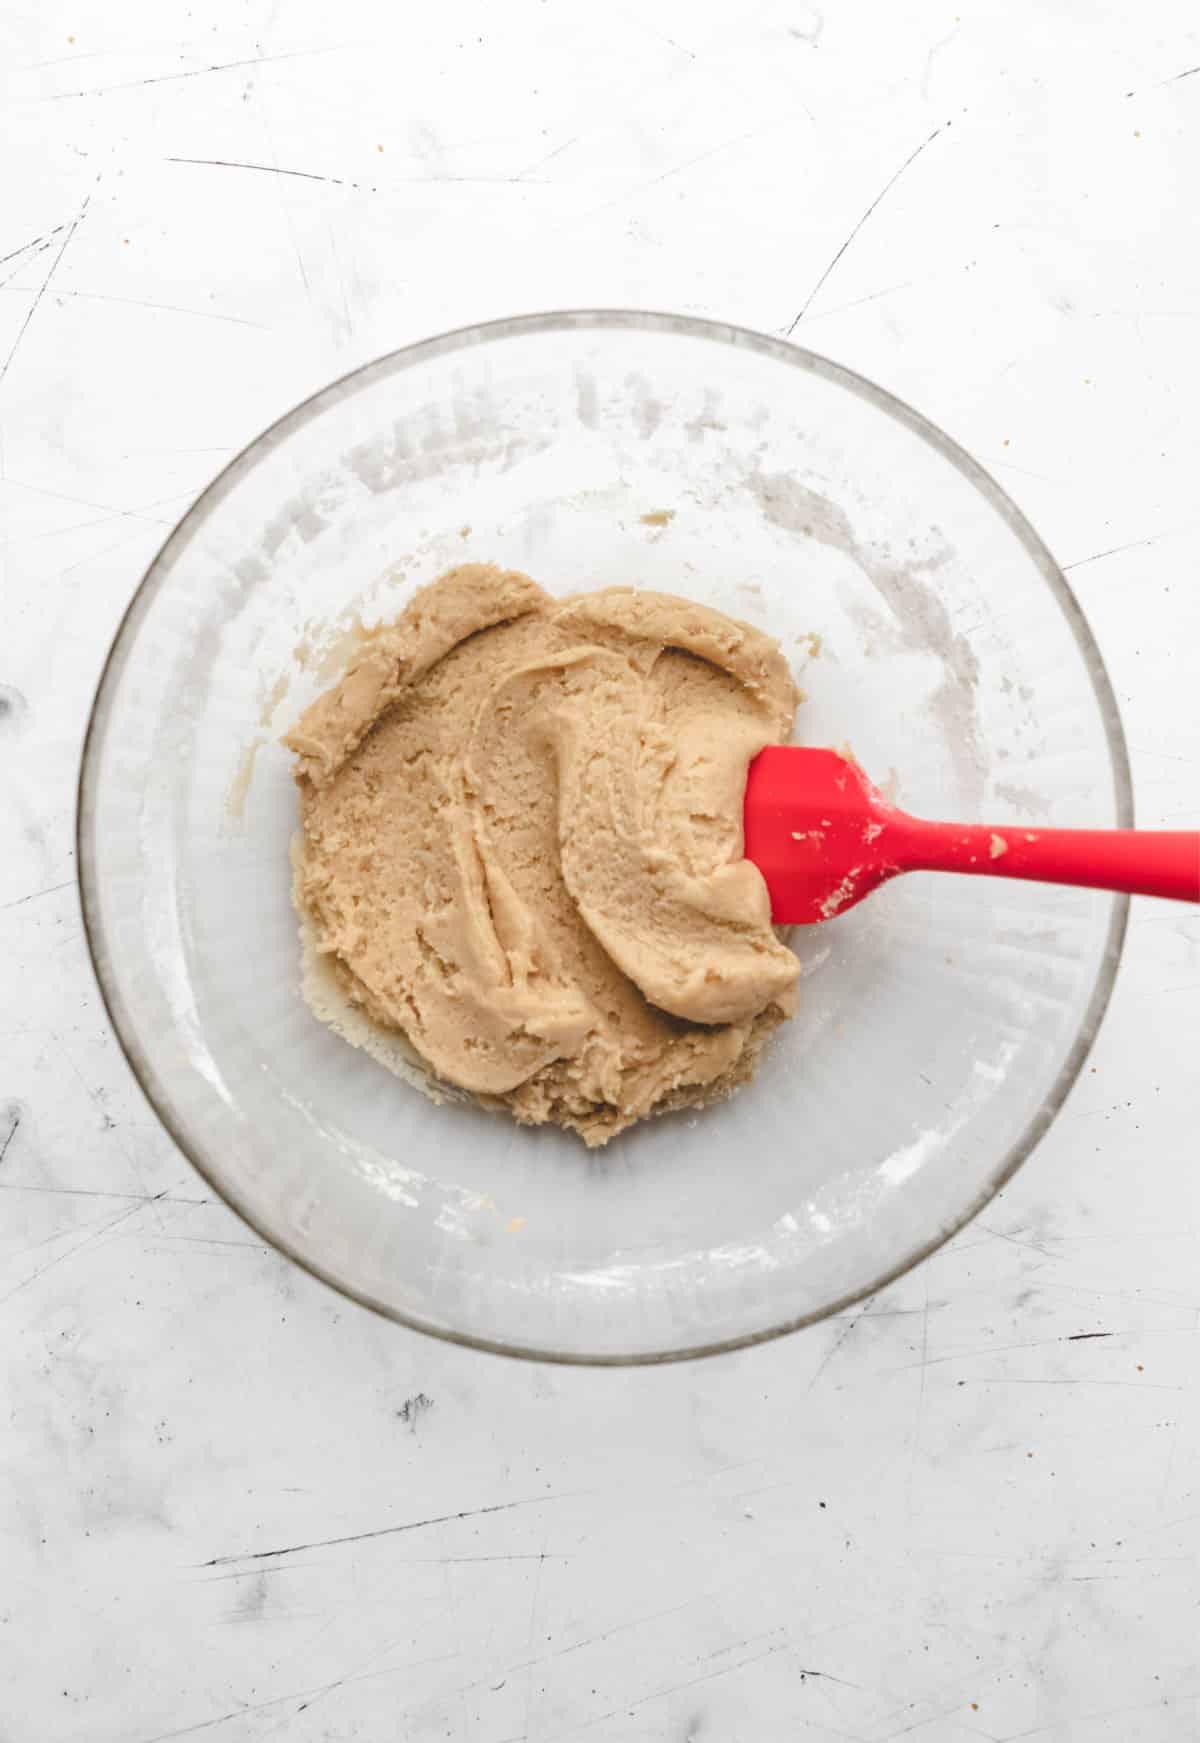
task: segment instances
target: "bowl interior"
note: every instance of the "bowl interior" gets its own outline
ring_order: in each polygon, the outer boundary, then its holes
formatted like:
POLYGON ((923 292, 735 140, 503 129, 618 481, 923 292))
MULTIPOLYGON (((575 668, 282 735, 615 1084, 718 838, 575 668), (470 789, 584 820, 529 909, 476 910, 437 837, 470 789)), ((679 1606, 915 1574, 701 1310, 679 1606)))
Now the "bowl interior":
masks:
POLYGON ((902 878, 838 921, 793 935, 803 969, 800 1015, 778 1035, 756 1082, 719 1108, 652 1121, 594 1155, 555 1130, 528 1131, 466 1105, 434 1104, 315 1021, 300 995, 300 955, 288 876, 296 797, 279 735, 338 671, 354 622, 387 619, 444 567, 470 558, 523 568, 556 593, 623 583, 685 593, 778 636, 807 695, 797 722, 801 740, 849 745, 873 777, 912 811, 1006 824, 1116 826, 1131 821, 1123 743, 1103 668, 1061 575, 1009 501, 960 451, 887 395, 807 352, 737 330, 666 316, 576 315, 509 321, 412 347, 345 379, 282 420, 225 471, 168 541, 129 611, 102 682, 83 766, 80 846, 89 936, 111 1014, 142 1083, 182 1148, 262 1233, 345 1291, 423 1329, 514 1351, 575 1360, 649 1360, 752 1340, 833 1310, 913 1262, 987 1200, 1047 1125, 1079 1065, 1111 986, 1126 903, 1100 894, 947 876, 902 878))

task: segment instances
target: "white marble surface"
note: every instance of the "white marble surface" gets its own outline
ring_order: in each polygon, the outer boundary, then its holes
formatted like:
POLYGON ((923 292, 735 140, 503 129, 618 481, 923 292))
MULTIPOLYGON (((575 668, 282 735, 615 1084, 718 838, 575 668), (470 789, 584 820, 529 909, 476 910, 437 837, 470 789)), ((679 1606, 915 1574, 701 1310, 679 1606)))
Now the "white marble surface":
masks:
POLYGON ((643 1373, 542 1370, 438 1346, 347 1306, 266 1249, 205 1190, 159 1129, 124 1068, 88 972, 73 878, 73 783, 79 741, 105 645, 156 543, 224 459, 311 388, 396 344, 482 316, 581 302, 679 307, 795 335, 906 396, 996 470, 1064 562, 1098 634, 1124 709, 1145 825, 1196 818, 1200 405, 1200 34, 1193 5, 847 3, 621 4, 247 0, 247 4, 6 7, 0 106, 1 859, 0 876, 0 1737, 7 1743, 452 1739, 464 1743, 1054 1740, 1165 1743, 1200 1736, 1200 1192, 1196 1137, 1200 915, 1178 907, 1137 905, 1117 991, 1094 1056, 1055 1127, 1000 1202, 917 1274, 836 1322, 740 1357, 643 1373))

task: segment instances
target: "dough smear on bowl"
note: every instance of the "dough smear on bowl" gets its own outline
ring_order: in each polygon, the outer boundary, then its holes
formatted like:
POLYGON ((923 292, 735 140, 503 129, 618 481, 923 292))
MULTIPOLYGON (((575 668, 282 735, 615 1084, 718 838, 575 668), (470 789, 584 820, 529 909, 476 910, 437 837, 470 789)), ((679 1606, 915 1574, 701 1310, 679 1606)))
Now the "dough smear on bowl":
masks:
POLYGON ((798 962, 774 932, 762 876, 742 855, 741 811, 748 764, 762 746, 790 738, 798 695, 777 643, 757 630, 679 597, 617 588, 555 600, 523 574, 477 563, 456 568, 418 593, 396 623, 371 632, 340 682, 310 706, 284 741, 295 753, 303 830, 298 850, 297 901, 346 998, 378 1026, 404 1035, 436 1077, 529 1124, 557 1122, 596 1147, 649 1113, 710 1102, 750 1077, 767 1033, 794 1010, 798 962))

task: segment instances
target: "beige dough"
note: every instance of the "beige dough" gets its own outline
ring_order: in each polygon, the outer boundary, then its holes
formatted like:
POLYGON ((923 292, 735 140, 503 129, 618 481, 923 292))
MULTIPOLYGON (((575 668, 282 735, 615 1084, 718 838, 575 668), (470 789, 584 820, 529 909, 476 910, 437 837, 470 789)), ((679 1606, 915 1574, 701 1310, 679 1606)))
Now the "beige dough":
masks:
POLYGON ((370 633, 342 680, 308 709, 284 741, 295 752, 303 828, 296 889, 303 913, 350 1001, 385 1030, 401 1031, 436 1076, 529 1123, 557 1122, 596 1147, 651 1112, 710 1102, 750 1076, 766 1034, 793 1011, 798 962, 773 932, 764 881, 742 854, 741 810, 748 763, 762 746, 790 738, 797 693, 776 642, 746 625, 672 595, 615 589, 555 601, 524 574, 476 564, 456 568, 420 592, 395 624, 370 633))

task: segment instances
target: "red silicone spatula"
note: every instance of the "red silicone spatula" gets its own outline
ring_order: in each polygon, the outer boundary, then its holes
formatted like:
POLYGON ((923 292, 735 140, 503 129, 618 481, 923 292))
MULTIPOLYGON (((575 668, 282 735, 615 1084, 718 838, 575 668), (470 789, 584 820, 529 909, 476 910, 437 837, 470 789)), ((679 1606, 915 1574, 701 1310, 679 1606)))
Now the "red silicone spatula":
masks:
POLYGON ((830 749, 775 745, 762 751, 750 766, 744 806, 745 855, 761 870, 770 893, 773 920, 779 924, 815 923, 845 912, 893 875, 915 870, 981 874, 1200 901, 1200 832, 1103 831, 950 824, 916 819, 887 802, 854 762, 830 749))

